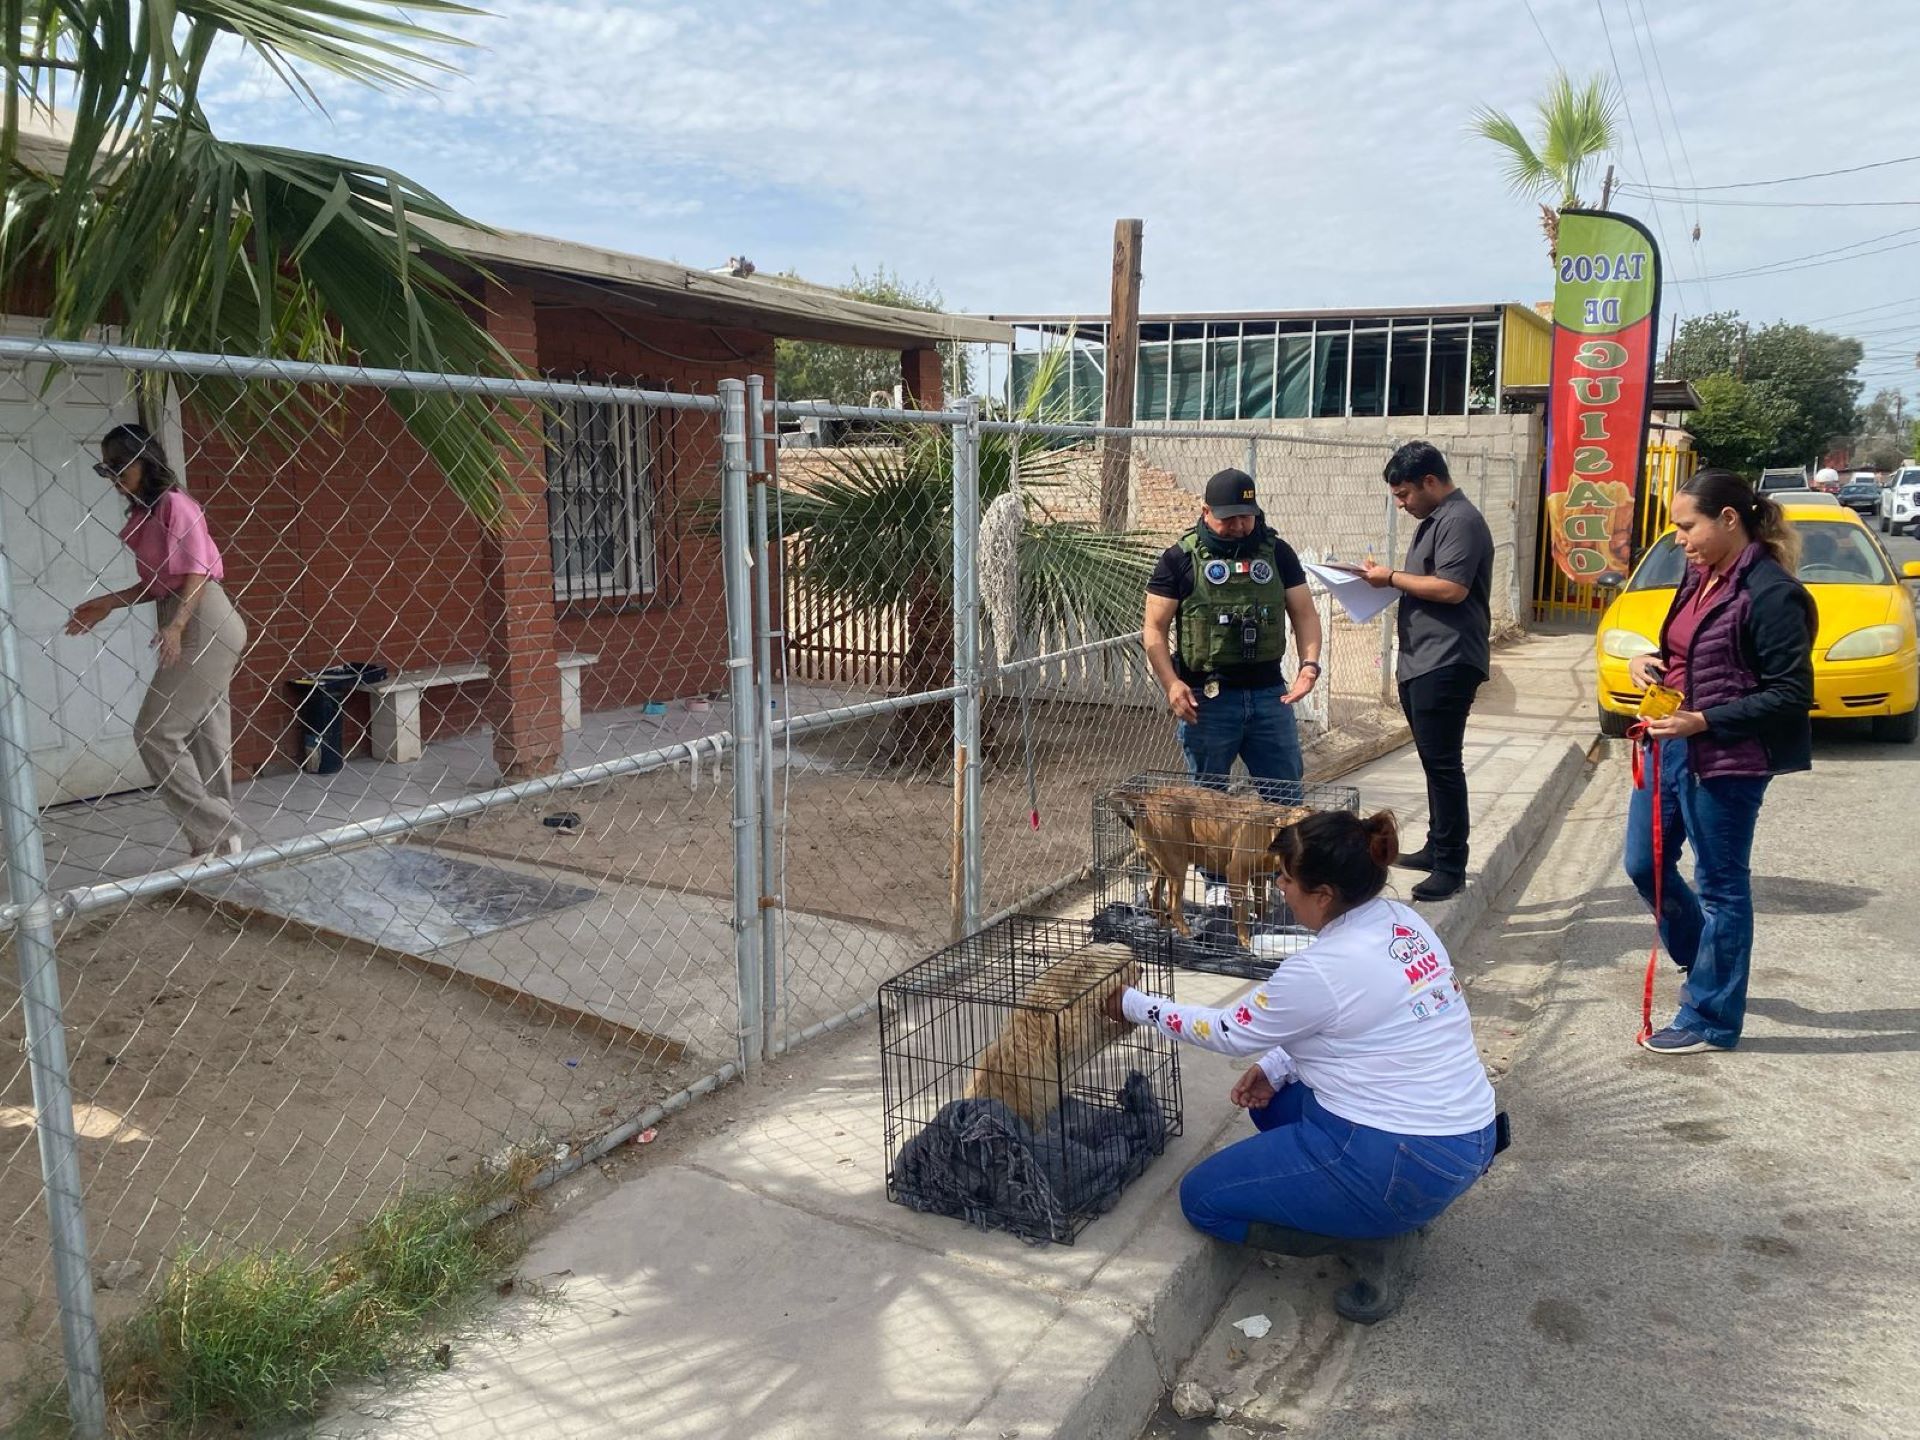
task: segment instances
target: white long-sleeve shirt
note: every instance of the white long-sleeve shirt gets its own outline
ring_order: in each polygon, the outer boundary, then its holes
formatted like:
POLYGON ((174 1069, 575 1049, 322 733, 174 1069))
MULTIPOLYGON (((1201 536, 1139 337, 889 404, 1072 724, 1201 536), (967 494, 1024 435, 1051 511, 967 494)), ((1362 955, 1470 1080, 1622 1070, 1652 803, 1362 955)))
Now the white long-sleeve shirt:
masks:
POLYGON ((1123 1011, 1132 1023, 1150 1025, 1179 1040, 1230 1055, 1260 1055, 1263 1069, 1278 1087, 1294 1070, 1329 1111, 1350 1121, 1393 1133, 1448 1136, 1478 1131, 1494 1119, 1495 1099, 1476 1047, 1465 1000, 1444 945, 1416 912, 1395 902, 1377 898, 1330 921, 1307 948, 1282 963, 1268 979, 1239 1000, 1219 1009, 1186 1005, 1129 988, 1123 996, 1123 1011))

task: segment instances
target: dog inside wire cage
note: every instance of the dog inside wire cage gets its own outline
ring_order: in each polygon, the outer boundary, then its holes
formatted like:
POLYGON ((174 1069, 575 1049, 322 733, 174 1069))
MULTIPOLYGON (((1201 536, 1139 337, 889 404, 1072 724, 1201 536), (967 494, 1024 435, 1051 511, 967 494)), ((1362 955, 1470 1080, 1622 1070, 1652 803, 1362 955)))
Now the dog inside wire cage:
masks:
POLYGON ((1182 1126, 1178 1054, 1165 1037, 1106 1019, 1101 1004, 1118 987, 1172 984, 1165 943, 1144 947, 1095 942, 1087 922, 1014 917, 942 951, 881 988, 880 1013, 889 1199, 918 1210, 952 1215, 984 1228, 1003 1228, 1032 1241, 1070 1243, 1092 1219, 1108 1210, 1182 1126))
POLYGON ((1273 847, 1280 832, 1315 810, 1359 810, 1358 790, 1348 786, 1151 770, 1096 794, 1093 807, 1094 876, 1097 895, 1094 932, 1103 941, 1171 934, 1173 960, 1182 967, 1263 979, 1274 962, 1303 948, 1311 937, 1292 915, 1273 883, 1278 864, 1273 847))

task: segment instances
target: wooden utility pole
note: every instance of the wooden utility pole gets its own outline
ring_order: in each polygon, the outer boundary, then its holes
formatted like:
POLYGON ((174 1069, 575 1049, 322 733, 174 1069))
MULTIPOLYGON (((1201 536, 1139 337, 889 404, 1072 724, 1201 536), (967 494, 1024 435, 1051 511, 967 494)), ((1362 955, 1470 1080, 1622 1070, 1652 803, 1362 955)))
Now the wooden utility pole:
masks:
POLYGON ((1614 185, 1614 166, 1609 164, 1604 178, 1601 204, 1600 208, 1603 212, 1609 208, 1614 185))
MULTIPOLYGON (((1143 220, 1122 218, 1115 224, 1111 295, 1106 351, 1105 425, 1123 428, 1133 425, 1139 317, 1143 220)), ((1103 529, 1118 532, 1128 527, 1130 464, 1130 439, 1108 437, 1104 443, 1100 499, 1100 522, 1103 529)))

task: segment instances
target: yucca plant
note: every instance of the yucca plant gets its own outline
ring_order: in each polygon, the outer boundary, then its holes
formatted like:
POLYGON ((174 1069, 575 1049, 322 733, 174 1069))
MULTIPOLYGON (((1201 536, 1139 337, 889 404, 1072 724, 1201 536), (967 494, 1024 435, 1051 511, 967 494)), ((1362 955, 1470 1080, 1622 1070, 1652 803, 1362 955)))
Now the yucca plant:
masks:
POLYGON ((1537 132, 1532 138, 1508 114, 1484 105, 1474 112, 1470 132, 1495 144, 1504 152, 1504 176, 1517 195, 1538 201, 1551 256, 1556 258, 1559 211, 1583 207, 1582 193, 1603 156, 1616 147, 1620 109, 1617 94, 1604 76, 1596 74, 1579 86, 1561 69, 1535 108, 1537 132))
MULTIPOLYGON (((457 0, 411 0, 405 7, 357 0, 3 0, 9 44, 1 157, 8 192, 0 227, 0 283, 46 290, 48 334, 69 340, 111 323, 129 345, 506 376, 518 369, 475 318, 467 297, 446 269, 468 266, 458 250, 420 222, 472 225, 444 201, 392 169, 321 153, 235 142, 216 136, 200 102, 200 86, 216 46, 237 46, 262 60, 300 102, 318 105, 308 74, 324 73, 387 91, 421 86, 450 66, 433 52, 462 42, 409 17, 465 17, 481 13, 457 0), (25 119, 57 116, 65 153, 49 163, 20 143, 25 119)), ((490 401, 393 389, 386 398, 463 499, 488 520, 497 515, 513 443, 490 401)), ((282 391, 200 381, 195 398, 214 414, 259 414, 295 398, 282 391)))
MULTIPOLYGON (((950 682, 953 656, 952 435, 950 427, 907 423, 889 429, 866 444, 821 452, 820 473, 782 495, 789 580, 827 598, 833 614, 888 612, 903 615, 905 639, 899 675, 902 694, 938 689, 950 682)), ((1054 437, 988 432, 979 437, 980 510, 1013 488, 1016 465, 1027 521, 1017 550, 1021 629, 1030 649, 1071 636, 1075 642, 1122 634, 1140 627, 1145 583, 1159 546, 1143 535, 1102 531, 1094 520, 1062 516, 1074 458, 1087 455, 1054 437)), ((944 727, 910 710, 895 718, 888 746, 892 759, 910 764, 932 760, 941 748, 944 727)), ((1049 381, 1044 364, 1016 418, 1043 422, 1049 381)))

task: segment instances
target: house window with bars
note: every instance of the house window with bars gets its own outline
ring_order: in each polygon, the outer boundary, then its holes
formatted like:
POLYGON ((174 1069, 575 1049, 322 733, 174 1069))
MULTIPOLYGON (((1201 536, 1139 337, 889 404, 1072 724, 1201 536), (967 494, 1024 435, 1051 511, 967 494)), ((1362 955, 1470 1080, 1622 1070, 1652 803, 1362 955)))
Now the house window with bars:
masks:
POLYGON ((548 516, 556 599, 563 600, 614 598, 649 594, 656 586, 655 503, 648 411, 641 407, 577 400, 562 403, 548 420, 546 458, 548 516))

